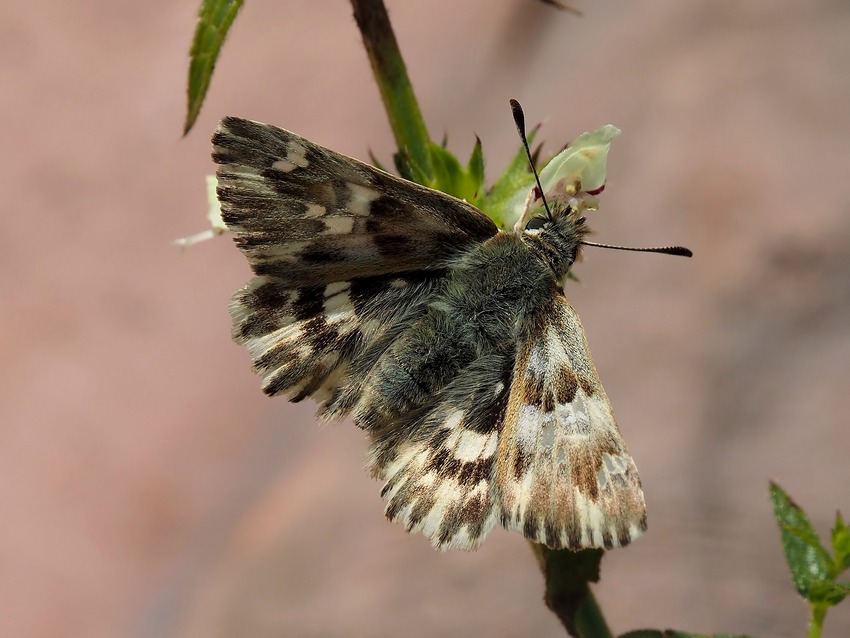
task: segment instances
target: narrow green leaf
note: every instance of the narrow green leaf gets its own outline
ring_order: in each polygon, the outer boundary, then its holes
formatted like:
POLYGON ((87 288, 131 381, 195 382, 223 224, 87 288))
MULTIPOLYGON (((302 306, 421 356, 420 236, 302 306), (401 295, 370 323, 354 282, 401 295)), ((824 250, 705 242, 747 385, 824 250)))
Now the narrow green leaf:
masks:
POLYGON ((833 560, 834 562, 833 577, 836 577, 848 569, 850 569, 850 527, 847 526, 840 512, 836 512, 836 520, 832 530, 831 537, 832 546, 834 555, 833 560))
POLYGON ((827 551, 821 544, 808 517, 777 484, 771 482, 770 491, 775 517, 779 524, 783 547, 795 587, 800 594, 809 600, 813 593, 812 588, 815 583, 829 579, 832 560, 827 551))
POLYGON ((814 530, 810 527, 796 527, 789 525, 782 525, 781 528, 823 554, 824 559, 828 564, 831 560, 828 551, 823 547, 819 538, 814 530))
POLYGON ((243 0, 203 0, 199 12, 198 20, 190 52, 190 62, 187 91, 188 95, 187 113, 184 125, 184 134, 188 133, 196 121, 205 98, 216 62, 223 43, 234 20, 243 3, 243 0))
POLYGON ((475 187, 474 200, 467 200, 471 202, 476 201, 483 196, 483 192, 485 180, 485 165, 481 140, 476 135, 476 141, 467 166, 467 171, 475 187))

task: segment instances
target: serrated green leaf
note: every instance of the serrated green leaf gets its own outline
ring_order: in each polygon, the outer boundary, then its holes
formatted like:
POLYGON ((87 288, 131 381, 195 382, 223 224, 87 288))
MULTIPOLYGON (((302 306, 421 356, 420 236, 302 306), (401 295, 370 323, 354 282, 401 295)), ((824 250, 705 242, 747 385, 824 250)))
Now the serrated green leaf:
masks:
POLYGON ((830 606, 834 606, 843 601, 846 596, 850 593, 850 589, 842 585, 831 580, 824 580, 810 583, 807 598, 813 604, 823 603, 830 606))
POLYGON ((775 517, 779 524, 783 547, 795 587, 800 594, 811 601, 813 584, 829 579, 832 560, 827 551, 820 542, 808 517, 777 484, 771 482, 770 491, 775 517))
POLYGON ((203 0, 199 11, 197 24, 190 52, 190 62, 187 91, 188 95, 187 113, 184 124, 184 134, 188 133, 196 121, 208 90, 215 65, 223 43, 234 20, 243 3, 243 0, 203 0))
POLYGON ((796 527, 789 525, 781 525, 782 529, 786 531, 801 540, 808 545, 815 548, 819 548, 823 549, 825 559, 829 562, 829 555, 826 549, 822 545, 820 540, 816 533, 813 529, 804 527, 796 527))
POLYGON ((833 551, 833 560, 834 564, 832 577, 836 577, 848 569, 850 569, 850 527, 847 526, 840 512, 836 512, 836 520, 831 533, 831 540, 833 551))

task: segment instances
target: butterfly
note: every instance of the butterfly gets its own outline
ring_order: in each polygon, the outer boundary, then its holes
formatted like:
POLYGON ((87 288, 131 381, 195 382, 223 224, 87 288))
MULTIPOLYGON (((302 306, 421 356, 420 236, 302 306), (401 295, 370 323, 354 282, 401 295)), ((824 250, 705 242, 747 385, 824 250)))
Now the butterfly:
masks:
POLYGON ((626 545, 647 530, 646 508, 641 482, 595 368, 580 319, 564 295, 563 284, 589 231, 584 218, 570 205, 555 204, 546 218, 535 217, 526 227, 507 233, 471 204, 389 174, 274 126, 229 116, 221 121, 212 139, 222 217, 256 276, 232 298, 233 339, 248 350, 265 393, 300 401, 309 397, 321 404, 319 414, 328 420, 349 417, 368 434, 370 471, 382 482, 386 517, 426 536, 437 549, 476 549, 498 524, 554 549, 608 548, 626 545))

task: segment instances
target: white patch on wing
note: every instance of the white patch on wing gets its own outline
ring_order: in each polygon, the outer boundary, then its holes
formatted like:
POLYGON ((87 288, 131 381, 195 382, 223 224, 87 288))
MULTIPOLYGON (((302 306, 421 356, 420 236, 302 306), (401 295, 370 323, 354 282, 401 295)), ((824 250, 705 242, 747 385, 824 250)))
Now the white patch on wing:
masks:
POLYGON ((298 141, 293 139, 288 142, 288 154, 287 159, 288 159, 299 167, 305 168, 309 166, 309 162, 306 158, 306 147, 298 141))
MULTIPOLYGON (((598 504, 592 501, 579 491, 574 490, 575 501, 575 506, 580 514, 578 518, 581 526, 581 538, 583 546, 592 547, 600 547, 604 546, 603 537, 603 531, 608 525, 608 518, 598 504)), ((613 540, 616 542, 616 533, 613 540)))
POLYGON ((444 422, 442 427, 448 429, 454 429, 460 424, 463 419, 465 412, 461 409, 456 409, 448 416, 444 422))
POLYGON ((288 173, 293 171, 297 168, 296 164, 286 159, 276 160, 272 165, 272 168, 281 172, 288 173))
POLYGON ((536 444, 538 439, 542 412, 538 406, 524 404, 520 409, 519 417, 515 434, 517 438, 517 443, 524 448, 531 450, 536 444))
POLYGON ((260 188, 267 192, 271 192, 271 187, 267 184, 265 179, 260 176, 256 168, 239 164, 222 164, 219 170, 242 180, 250 184, 252 188, 260 188))
POLYGON ((283 343, 294 343, 303 339, 303 332, 298 324, 291 323, 267 334, 261 336, 249 338, 245 340, 244 345, 251 355, 255 358, 259 357, 267 351, 283 343))
POLYGON ((491 433, 489 438, 486 443, 483 451, 481 456, 484 458, 489 458, 493 456, 496 452, 498 444, 498 432, 495 431, 491 433))
POLYGON ((346 322, 352 322, 352 326, 355 325, 353 322, 355 318, 353 307, 348 294, 343 293, 325 301, 324 311, 326 316, 326 322, 330 325, 336 326, 341 323, 346 322))
POLYGON ((306 212, 304 215, 305 218, 312 219, 323 217, 327 212, 325 207, 318 204, 312 203, 308 203, 306 212))
POLYGON ((252 249, 250 255, 251 260, 256 263, 265 263, 278 260, 295 261, 302 249, 314 243, 308 239, 301 241, 289 241, 285 243, 264 245, 261 249, 252 249))
POLYGON ((551 364, 547 359, 547 354, 544 349, 544 348, 538 345, 532 349, 528 360, 527 369, 527 375, 531 374, 538 377, 543 376, 550 371, 551 364))
POLYGON ((477 460, 481 457, 484 450, 488 443, 490 436, 465 429, 460 429, 457 445, 454 450, 454 456, 457 460, 468 462, 477 460))
POLYGON ((352 214, 365 217, 369 215, 371 202, 379 198, 381 194, 371 188, 350 182, 346 184, 351 195, 345 204, 345 208, 352 214))
POLYGON ((345 217, 341 216, 327 217, 322 218, 326 229, 320 232, 321 235, 350 234, 354 228, 355 218, 349 216, 345 217))
POLYGON ((337 294, 350 288, 350 282, 344 281, 339 282, 332 282, 326 286, 324 294, 327 299, 337 294))
POLYGON ((410 531, 420 532, 428 538, 433 546, 441 550, 453 549, 472 550, 478 547, 498 521, 499 511, 494 507, 489 478, 482 478, 474 484, 461 483, 458 475, 446 475, 438 469, 425 470, 439 449, 449 449, 457 461, 468 462, 492 457, 497 448, 497 432, 486 435, 462 428, 463 410, 459 409, 451 412, 442 423, 441 432, 447 423, 452 423, 450 433, 443 443, 443 448, 436 448, 427 441, 402 445, 398 450, 396 458, 379 473, 390 485, 383 496, 387 503, 387 513, 393 520, 401 523, 410 531))
POLYGON ((305 168, 309 166, 309 162, 306 158, 306 147, 295 139, 291 139, 287 145, 287 153, 286 157, 275 161, 272 165, 272 169, 287 173, 291 172, 298 168, 305 168))

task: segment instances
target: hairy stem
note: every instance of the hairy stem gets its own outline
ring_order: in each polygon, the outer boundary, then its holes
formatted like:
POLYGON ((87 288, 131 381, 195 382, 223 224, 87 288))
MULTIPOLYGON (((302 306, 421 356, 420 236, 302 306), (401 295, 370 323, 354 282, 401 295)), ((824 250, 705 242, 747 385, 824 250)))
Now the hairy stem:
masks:
POLYGON ((598 581, 600 564, 604 551, 595 549, 588 549, 577 552, 566 550, 551 550, 537 543, 531 543, 531 547, 537 559, 545 580, 545 592, 544 599, 547 606, 559 619, 569 634, 576 638, 611 638, 612 634, 590 588, 590 583, 598 581))
POLYGON ((811 610, 808 634, 808 638, 820 638, 822 633, 823 625, 828 606, 821 604, 811 604, 811 610))
POLYGON ((383 0, 351 0, 355 19, 361 34, 396 142, 401 152, 409 154, 411 160, 428 179, 432 178, 433 172, 428 146, 430 138, 402 58, 383 0))

